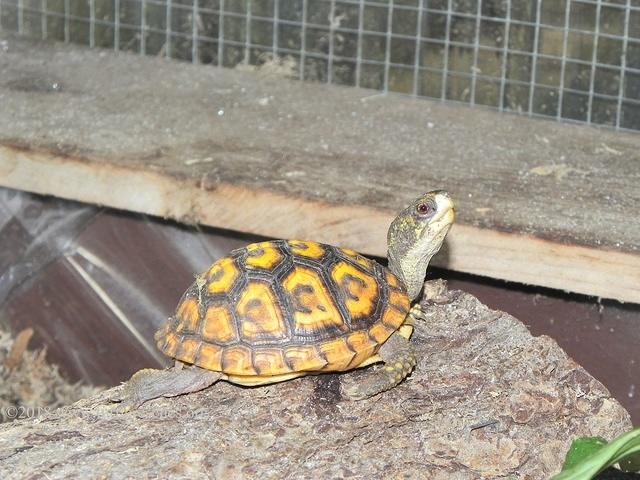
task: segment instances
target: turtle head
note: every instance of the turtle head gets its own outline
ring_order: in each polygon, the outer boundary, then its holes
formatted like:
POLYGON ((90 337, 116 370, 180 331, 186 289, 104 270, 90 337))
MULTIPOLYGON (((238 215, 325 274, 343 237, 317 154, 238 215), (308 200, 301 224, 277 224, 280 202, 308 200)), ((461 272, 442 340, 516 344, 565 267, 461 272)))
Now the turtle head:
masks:
POLYGON ((427 193, 419 197, 410 205, 398 214, 391 224, 388 233, 388 254, 389 268, 406 286, 408 295, 411 301, 415 300, 421 291, 429 262, 442 246, 445 237, 455 218, 454 203, 447 192, 439 190, 427 193))

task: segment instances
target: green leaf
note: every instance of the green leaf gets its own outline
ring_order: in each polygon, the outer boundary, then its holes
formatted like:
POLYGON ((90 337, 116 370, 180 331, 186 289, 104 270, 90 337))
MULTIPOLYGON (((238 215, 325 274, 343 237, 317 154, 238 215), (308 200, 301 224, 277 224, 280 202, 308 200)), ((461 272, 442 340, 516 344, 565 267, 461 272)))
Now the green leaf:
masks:
POLYGON ((606 440, 600 437, 580 437, 573 441, 566 455, 564 463, 562 467, 562 471, 568 470, 578 465, 605 445, 608 444, 606 440))
MULTIPOLYGON (((605 469, 623 460, 623 467, 629 466, 633 469, 639 465, 633 463, 640 460, 640 428, 637 428, 614 439, 610 443, 598 446, 602 439, 596 439, 589 437, 578 439, 572 445, 578 444, 578 454, 572 454, 572 459, 567 458, 563 470, 557 475, 552 480, 589 480, 605 469), (581 455, 586 449, 591 451, 581 455), (579 458, 574 457, 579 454, 579 458)), ((572 452, 571 447, 567 456, 572 452)))

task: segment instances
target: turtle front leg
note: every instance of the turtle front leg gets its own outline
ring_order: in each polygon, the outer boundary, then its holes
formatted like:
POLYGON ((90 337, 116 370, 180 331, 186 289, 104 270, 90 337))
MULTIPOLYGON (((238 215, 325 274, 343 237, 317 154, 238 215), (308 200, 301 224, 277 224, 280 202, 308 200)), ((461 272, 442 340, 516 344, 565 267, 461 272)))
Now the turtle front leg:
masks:
POLYGON ((224 374, 193 366, 184 368, 173 367, 165 370, 143 369, 133 374, 130 379, 123 388, 110 398, 112 402, 121 402, 115 411, 119 413, 125 413, 136 409, 146 401, 161 397, 170 397, 198 391, 208 387, 222 378, 224 374))
POLYGON ((392 388, 398 384, 411 373, 417 362, 415 352, 410 342, 396 331, 380 348, 379 354, 384 362, 384 367, 377 370, 367 375, 360 381, 344 386, 345 393, 353 400, 358 400, 365 399, 392 388))

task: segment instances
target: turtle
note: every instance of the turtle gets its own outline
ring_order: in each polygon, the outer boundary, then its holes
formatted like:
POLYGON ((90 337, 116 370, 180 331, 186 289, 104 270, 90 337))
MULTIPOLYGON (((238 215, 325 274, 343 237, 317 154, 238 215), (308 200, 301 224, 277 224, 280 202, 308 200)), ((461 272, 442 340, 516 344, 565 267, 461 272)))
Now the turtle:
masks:
POLYGON ((121 402, 118 411, 127 412, 154 398, 171 397, 204 389, 221 380, 245 386, 256 386, 285 381, 305 375, 347 371, 380 362, 385 365, 342 389, 353 401, 368 398, 398 385, 413 369, 417 362, 410 340, 415 319, 422 314, 416 301, 422 289, 429 261, 440 248, 455 217, 454 204, 448 192, 437 190, 422 195, 400 212, 390 225, 388 233, 388 268, 349 249, 306 240, 270 240, 251 244, 215 261, 208 270, 198 275, 179 301, 176 311, 155 334, 158 349, 176 361, 174 366, 165 370, 141 369, 110 400, 121 402))

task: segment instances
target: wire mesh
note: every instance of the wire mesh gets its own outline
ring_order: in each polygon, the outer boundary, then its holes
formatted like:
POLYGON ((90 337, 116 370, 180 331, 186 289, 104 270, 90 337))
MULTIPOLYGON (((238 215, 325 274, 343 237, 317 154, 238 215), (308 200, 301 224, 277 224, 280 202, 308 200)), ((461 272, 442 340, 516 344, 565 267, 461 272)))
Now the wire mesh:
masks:
POLYGON ((301 79, 376 89, 489 107, 496 109, 640 131, 640 0, 219 0, 0 0, 0 28, 26 35, 178 59, 233 68, 247 66, 279 69, 281 73, 301 79))

